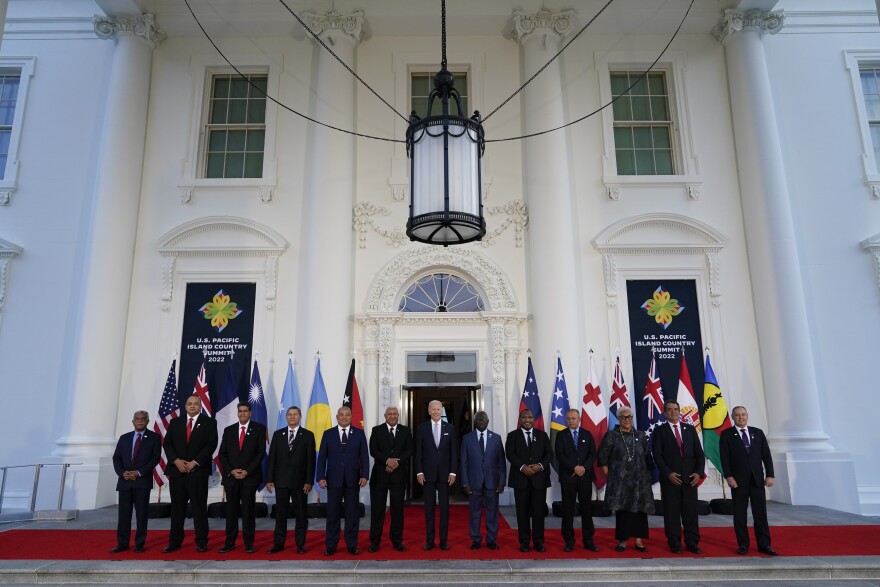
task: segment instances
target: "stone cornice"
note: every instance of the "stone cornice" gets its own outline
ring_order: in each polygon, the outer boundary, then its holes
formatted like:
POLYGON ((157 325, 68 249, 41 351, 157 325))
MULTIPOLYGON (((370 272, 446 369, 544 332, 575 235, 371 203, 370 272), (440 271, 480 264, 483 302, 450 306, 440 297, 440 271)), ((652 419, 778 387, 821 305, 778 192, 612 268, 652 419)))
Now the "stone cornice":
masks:
POLYGON ((156 27, 153 14, 148 13, 140 15, 128 15, 124 14, 112 17, 95 17, 93 22, 95 33, 99 38, 116 40, 120 33, 133 35, 139 37, 148 43, 154 49, 168 36, 156 27))
POLYGON ((783 10, 767 12, 756 9, 740 12, 735 10, 725 9, 721 21, 712 31, 713 35, 723 44, 728 41, 737 33, 744 30, 757 30, 763 34, 775 34, 781 30, 784 24, 785 16, 783 10))
POLYGON ((356 11, 349 14, 342 14, 334 10, 323 14, 309 13, 303 13, 306 23, 311 31, 318 36, 327 33, 337 31, 349 37, 356 45, 366 38, 365 23, 364 13, 361 11, 356 11))
POLYGON ((552 12, 543 8, 536 13, 529 13, 518 10, 514 11, 513 20, 514 27, 513 32, 514 38, 521 43, 533 33, 552 33, 561 38, 572 30, 575 11, 570 9, 552 12))

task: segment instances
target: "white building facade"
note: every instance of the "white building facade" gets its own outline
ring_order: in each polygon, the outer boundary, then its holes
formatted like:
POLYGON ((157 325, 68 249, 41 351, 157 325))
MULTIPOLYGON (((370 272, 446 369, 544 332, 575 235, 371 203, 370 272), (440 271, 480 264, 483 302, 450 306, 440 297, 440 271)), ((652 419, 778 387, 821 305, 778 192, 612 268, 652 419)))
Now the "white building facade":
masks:
MULTIPOLYGON (((559 51, 606 4, 595 0, 448 2, 448 58, 469 108, 488 114, 482 176, 487 235, 482 242, 446 248, 411 243, 403 233, 409 208, 405 118, 440 59, 440 3, 396 0, 286 2, 338 56, 338 60, 310 37, 279 1, 189 0, 216 49, 180 0, 8 0, 0 58, 0 138, 7 145, 0 188, 0 397, 12 417, 0 430, 0 466, 53 460, 71 462, 64 504, 88 509, 114 503, 112 449, 137 408, 156 412, 171 360, 179 350, 188 283, 256 283, 252 351, 258 359, 273 427, 291 348, 303 401, 307 403, 318 350, 331 406, 339 406, 353 352, 368 426, 380 423, 386 405, 418 412, 411 356, 473 356, 472 398, 490 414, 490 428, 503 434, 515 426, 530 351, 548 424, 558 356, 564 365, 572 407, 579 408, 591 348, 606 404, 618 351, 632 399, 641 399, 632 370, 627 282, 643 279, 693 280, 699 305, 700 332, 729 408, 743 404, 770 439, 778 475, 770 499, 880 515, 880 436, 873 407, 880 328, 880 29, 874 0, 687 0, 614 3, 498 113, 491 112, 559 51), (406 311, 407 291, 439 279, 466 285, 481 305, 468 311, 406 311), (213 116, 220 86, 247 76, 270 97, 248 105, 264 115, 217 121, 213 116), (603 107, 653 62, 649 117, 610 106, 562 130, 520 140, 499 141, 562 126, 603 107), (245 131, 244 146, 215 145, 216 132, 245 131), (291 110, 336 127, 388 140, 353 136, 312 123, 291 110), (389 104, 379 100, 339 62, 345 63, 389 104)), ((30 481, 18 477, 5 488, 9 505, 27 499, 30 481)), ((701 498, 721 497, 720 484, 703 485, 701 498)))

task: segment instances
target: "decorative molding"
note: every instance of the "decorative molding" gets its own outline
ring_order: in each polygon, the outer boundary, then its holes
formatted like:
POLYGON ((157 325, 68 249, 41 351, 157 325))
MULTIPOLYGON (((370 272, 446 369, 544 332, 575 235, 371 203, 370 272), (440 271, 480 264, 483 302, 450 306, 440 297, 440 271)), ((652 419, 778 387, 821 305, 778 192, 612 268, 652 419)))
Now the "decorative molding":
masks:
POLYGON ((879 233, 871 237, 860 242, 861 247, 873 255, 877 272, 877 283, 880 288, 880 233, 879 233))
POLYGON ((776 34, 782 29, 785 18, 784 10, 766 12, 759 9, 753 9, 742 12, 730 9, 725 9, 720 23, 714 27, 712 33, 723 45, 737 33, 744 30, 756 30, 762 34, 776 34))
POLYGON ((418 246, 400 253, 388 262, 377 274, 369 291, 366 306, 367 312, 397 312, 397 304, 403 291, 403 286, 415 276, 429 269, 455 268, 460 270, 481 288, 485 294, 483 298, 487 305, 487 311, 518 312, 518 306, 512 286, 502 270, 477 250, 472 249, 418 246))
POLYGON ((621 187, 619 184, 609 184, 605 183, 606 187, 608 199, 614 201, 620 201, 621 187))
POLYGON ((523 239, 524 233, 528 226, 528 209, 526 203, 522 200, 515 200, 507 203, 501 206, 496 206, 487 210, 488 214, 493 216, 503 214, 507 216, 500 226, 496 229, 486 234, 481 241, 482 247, 487 247, 494 244, 494 239, 501 235, 512 225, 514 229, 515 246, 520 249, 523 245, 523 239))
POLYGON ((309 28, 316 36, 337 31, 342 33, 350 38, 356 45, 366 38, 364 11, 356 11, 349 14, 342 14, 334 10, 323 14, 311 13, 303 13, 306 23, 309 28))
POLYGON ((700 192, 701 187, 701 183, 697 182, 698 183, 687 183, 686 186, 688 197, 691 200, 697 201, 700 200, 701 193, 700 192))
POLYGON ((387 230, 379 227, 371 217, 379 215, 386 216, 391 215, 391 211, 381 206, 378 206, 368 201, 360 201, 353 209, 353 228, 358 234, 358 247, 366 250, 368 230, 372 230, 384 238, 388 244, 396 248, 404 244, 409 240, 405 233, 398 228, 387 230))
POLYGON ((614 201, 619 201, 624 187, 628 190, 641 190, 644 195, 653 194, 657 188, 670 187, 681 188, 689 200, 694 201, 700 200, 702 181, 694 176, 677 175, 667 176, 655 176, 649 175, 627 176, 609 175, 611 176, 603 176, 602 180, 605 186, 608 199, 614 201))
POLYGON ((5 190, 0 190, 0 205, 9 205, 11 202, 11 197, 15 190, 13 189, 9 189, 5 190))
POLYGON ((113 17, 95 17, 93 21, 95 33, 102 40, 112 39, 117 40, 120 33, 133 35, 144 40, 154 49, 168 36, 156 27, 153 14, 148 13, 138 15, 121 14, 113 17))
POLYGON ((259 191, 260 199, 262 203, 269 203, 272 201, 273 193, 273 186, 259 186, 259 191))
POLYGON ((267 309, 275 309, 278 263, 279 258, 287 249, 289 244, 280 233, 264 225, 245 218, 233 217, 205 217, 179 225, 158 239, 155 246, 157 250, 165 259, 162 272, 162 310, 168 310, 172 307, 174 277, 177 265, 176 260, 182 257, 266 257, 262 267, 265 284, 264 298, 267 309), (220 233, 223 244, 185 244, 191 240, 204 240, 197 237, 215 232, 220 233), (243 241, 239 244, 227 244, 234 240, 243 241), (257 244, 244 244, 245 239, 257 244))
POLYGON ((667 256, 675 254, 705 255, 710 295, 714 306, 720 305, 721 289, 720 281, 721 271, 717 254, 725 247, 726 239, 715 229, 697 220, 676 214, 648 214, 625 219, 608 227, 593 239, 592 244, 603 255, 605 287, 608 307, 617 307, 617 255, 648 255, 667 256))
POLYGON ((7 241, 0 239, 0 318, 1 320, 5 304, 6 293, 7 285, 9 261, 22 253, 23 249, 19 246, 7 241))
POLYGON ((513 21, 514 27, 513 34, 516 40, 521 43, 531 34, 540 32, 557 34, 560 38, 572 31, 575 11, 570 9, 552 12, 544 8, 535 13, 529 13, 518 10, 514 11, 513 21))
POLYGON ((880 182, 869 181, 868 183, 870 187, 872 199, 880 199, 880 182))
POLYGON ((185 204, 189 204, 192 199, 194 188, 192 187, 179 188, 180 203, 185 204))

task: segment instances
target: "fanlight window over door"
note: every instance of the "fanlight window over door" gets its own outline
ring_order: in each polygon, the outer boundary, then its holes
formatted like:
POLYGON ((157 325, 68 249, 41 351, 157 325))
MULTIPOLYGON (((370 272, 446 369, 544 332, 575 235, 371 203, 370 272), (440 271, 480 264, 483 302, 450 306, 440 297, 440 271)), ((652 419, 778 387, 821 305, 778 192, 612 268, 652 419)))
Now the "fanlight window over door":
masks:
POLYGON ((419 278, 408 287, 401 300, 398 311, 405 312, 476 312, 485 310, 485 306, 481 296, 475 287, 465 279, 451 274, 437 273, 419 278))

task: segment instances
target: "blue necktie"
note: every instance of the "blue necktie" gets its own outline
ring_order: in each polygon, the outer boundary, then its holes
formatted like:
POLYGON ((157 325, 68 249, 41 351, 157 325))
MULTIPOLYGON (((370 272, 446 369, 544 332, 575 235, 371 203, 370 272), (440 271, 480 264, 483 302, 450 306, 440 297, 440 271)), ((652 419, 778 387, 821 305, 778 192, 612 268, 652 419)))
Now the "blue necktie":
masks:
POLYGON ((577 448, 578 442, 578 431, 577 429, 573 429, 572 434, 572 439, 575 446, 575 448, 577 448))

